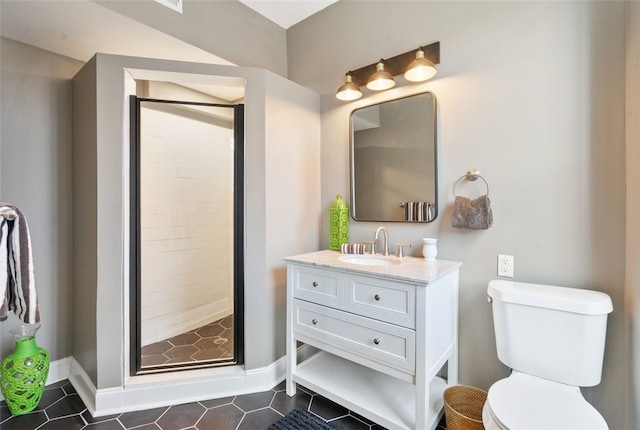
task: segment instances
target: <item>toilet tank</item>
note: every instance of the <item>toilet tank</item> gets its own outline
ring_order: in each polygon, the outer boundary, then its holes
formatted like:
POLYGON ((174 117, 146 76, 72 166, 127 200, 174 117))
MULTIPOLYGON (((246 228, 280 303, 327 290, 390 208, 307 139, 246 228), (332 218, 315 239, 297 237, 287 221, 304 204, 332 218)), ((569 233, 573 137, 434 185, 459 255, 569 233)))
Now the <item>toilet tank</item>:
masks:
POLYGON ((607 316, 613 309, 610 297, 605 293, 589 290, 498 280, 489 281, 487 293, 492 306, 498 359, 512 369, 535 376, 570 385, 586 387, 599 384, 601 379, 606 334, 607 316))

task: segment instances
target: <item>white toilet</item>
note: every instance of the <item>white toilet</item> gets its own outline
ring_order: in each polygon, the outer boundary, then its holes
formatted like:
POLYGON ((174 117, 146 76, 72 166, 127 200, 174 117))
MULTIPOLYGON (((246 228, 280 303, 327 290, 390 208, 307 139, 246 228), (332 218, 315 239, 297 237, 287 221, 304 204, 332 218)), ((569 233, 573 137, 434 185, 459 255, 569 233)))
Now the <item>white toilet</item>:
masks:
POLYGON ((574 430, 609 429, 604 419, 583 397, 579 388, 600 384, 605 344, 607 316, 614 309, 610 298, 605 292, 495 280, 488 283, 488 299, 492 306, 498 359, 513 370, 510 376, 497 382, 490 387, 483 411, 483 424, 487 430, 545 430, 549 429, 574 430))

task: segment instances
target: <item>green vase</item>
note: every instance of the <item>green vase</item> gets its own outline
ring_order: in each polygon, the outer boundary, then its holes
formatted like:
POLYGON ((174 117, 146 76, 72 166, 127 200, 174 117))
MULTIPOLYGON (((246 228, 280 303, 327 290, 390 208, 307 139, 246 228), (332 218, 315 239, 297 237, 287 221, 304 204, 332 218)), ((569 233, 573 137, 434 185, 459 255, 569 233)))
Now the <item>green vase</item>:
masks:
POLYGON ((49 371, 49 354, 45 349, 36 345, 35 338, 36 331, 40 328, 40 324, 25 324, 14 330, 9 331, 17 338, 14 351, 1 362, 0 387, 10 412, 15 415, 27 414, 36 408, 42 396, 49 371))
POLYGON ((329 249, 339 251, 343 243, 348 243, 349 214, 349 210, 346 204, 340 195, 337 195, 336 199, 329 210, 329 249))

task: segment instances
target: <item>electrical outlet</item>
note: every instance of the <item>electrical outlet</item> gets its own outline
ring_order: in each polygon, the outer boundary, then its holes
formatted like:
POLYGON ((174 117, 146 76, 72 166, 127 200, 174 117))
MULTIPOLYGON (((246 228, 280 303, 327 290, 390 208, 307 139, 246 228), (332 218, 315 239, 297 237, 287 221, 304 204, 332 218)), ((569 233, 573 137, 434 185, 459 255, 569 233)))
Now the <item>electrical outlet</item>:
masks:
POLYGON ((498 263, 497 274, 498 276, 509 277, 514 278, 514 257, 510 255, 498 255, 498 263))

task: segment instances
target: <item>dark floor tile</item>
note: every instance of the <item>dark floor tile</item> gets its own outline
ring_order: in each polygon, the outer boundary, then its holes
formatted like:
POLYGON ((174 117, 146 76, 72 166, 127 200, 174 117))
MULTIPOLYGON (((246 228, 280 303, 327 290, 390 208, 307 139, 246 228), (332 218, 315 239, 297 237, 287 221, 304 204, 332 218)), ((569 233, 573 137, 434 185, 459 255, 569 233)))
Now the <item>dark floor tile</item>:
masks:
POLYGON ((295 409, 299 409, 308 410, 311 400, 311 396, 303 391, 299 391, 295 396, 289 397, 285 391, 280 391, 275 394, 270 406, 275 410, 285 415, 295 409))
POLYGON ((203 414, 206 410, 201 404, 197 403, 182 404, 184 405, 171 406, 167 411, 156 423, 164 430, 177 430, 192 426, 194 426, 200 419, 203 414))
POLYGON ((442 427, 446 429, 446 417, 443 415, 438 424, 438 426, 442 427))
POLYGON ((66 392, 64 390, 62 386, 56 388, 44 390, 40 401, 37 406, 36 410, 43 410, 50 406, 54 403, 66 396, 66 392))
POLYGON ((235 430, 238 425, 241 421, 244 415, 243 411, 233 404, 225 405, 207 411, 196 425, 197 430, 235 430))
POLYGON ((87 425, 84 430, 124 430, 125 428, 117 419, 110 420, 91 424, 87 425))
POLYGON ((37 411, 24 415, 14 416, 5 421, 4 420, 0 426, 1 430, 21 430, 34 429, 38 427, 47 421, 47 417, 44 411, 37 411))
POLYGON ((48 422, 41 427, 38 428, 38 430, 79 430, 84 428, 85 426, 84 420, 78 415, 55 419, 48 422))
POLYGON ((344 417, 329 421, 330 424, 335 427, 339 430, 369 430, 371 426, 351 416, 344 417))
POLYGON ((247 412, 267 407, 270 405, 275 393, 271 390, 265 392, 255 393, 237 396, 233 402, 237 406, 244 411, 247 412))
POLYGON ((158 342, 144 346, 141 352, 143 356, 150 355, 154 355, 161 354, 167 351, 173 347, 173 345, 166 341, 158 342))
POLYGON ((168 357, 162 354, 155 354, 153 355, 149 355, 143 356, 141 357, 142 361, 142 365, 143 367, 148 366, 154 366, 164 364, 168 361, 168 357))
POLYGON ((168 407, 163 407, 161 408, 157 408, 139 411, 124 413, 119 417, 119 421, 127 428, 137 427, 146 424, 150 424, 156 422, 168 409, 168 407))
POLYGON ((68 394, 78 394, 74 386, 67 380, 65 384, 62 387, 65 393, 68 394))
POLYGON ((278 392, 278 391, 282 391, 286 390, 286 379, 284 380, 274 387, 273 388, 272 390, 278 392))
POLYGON ((68 380, 63 380, 61 381, 60 381, 46 385, 45 390, 46 391, 47 389, 58 388, 63 386, 67 384, 69 384, 68 380))
POLYGON ((221 350, 217 348, 212 350, 208 349, 209 350, 202 350, 192 355, 192 358, 196 360, 215 360, 221 358, 226 357, 226 351, 221 350))
POLYGON ((220 325, 227 328, 233 328, 233 315, 231 315, 226 317, 219 322, 220 325))
POLYGON ((70 415, 79 414, 85 410, 86 408, 84 404, 80 398, 78 394, 72 394, 64 397, 46 408, 45 410, 50 419, 62 417, 70 415))
POLYGON ((201 401, 200 402, 204 407, 208 409, 220 406, 226 404, 230 404, 234 400, 235 396, 231 396, 229 397, 222 398, 216 399, 212 399, 201 401))
POLYGON ((88 424, 96 423, 111 420, 118 418, 121 414, 117 414, 99 417, 93 417, 88 410, 85 410, 81 415, 88 424))
POLYGON ((0 404, 0 423, 1 423, 12 415, 8 407, 4 401, 3 400, 0 404))
POLYGON ((188 358, 193 354, 199 351, 199 349, 192 345, 183 345, 181 346, 177 346, 165 352, 164 354, 171 359, 182 358, 188 358))
POLYGON ((338 404, 323 397, 317 395, 313 397, 311 402, 310 411, 321 417, 326 420, 329 420, 348 415, 349 411, 344 407, 338 404))
POLYGON ((274 423, 280 419, 282 415, 275 411, 269 408, 254 411, 246 414, 237 429, 238 430, 248 430, 267 429, 274 423))
POLYGON ((201 339, 199 335, 194 332, 189 332, 187 333, 181 334, 168 339, 168 342, 175 346, 192 345, 201 339))
POLYGON ((157 424, 153 423, 152 424, 148 424, 143 426, 137 427, 135 427, 135 430, 162 430, 157 424))
POLYGON ((205 326, 197 330, 198 335, 204 338, 219 336, 224 330, 225 332, 225 327, 219 326, 221 325, 215 324, 217 325, 211 325, 205 326))

